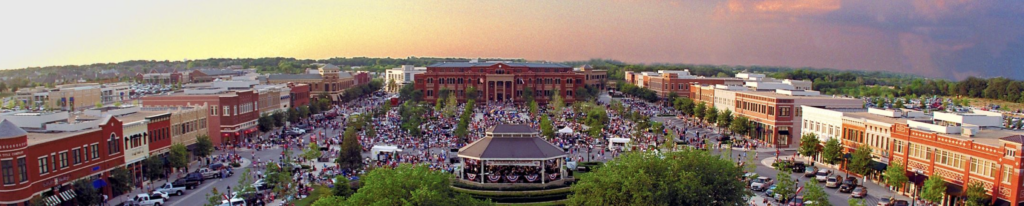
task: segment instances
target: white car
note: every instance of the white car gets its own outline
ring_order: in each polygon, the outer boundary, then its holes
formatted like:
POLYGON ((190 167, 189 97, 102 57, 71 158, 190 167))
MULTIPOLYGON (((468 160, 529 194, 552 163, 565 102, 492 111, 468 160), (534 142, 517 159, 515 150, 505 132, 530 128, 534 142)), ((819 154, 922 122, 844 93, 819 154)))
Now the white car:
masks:
POLYGON ((164 204, 165 202, 163 198, 151 198, 149 194, 138 194, 133 200, 139 204, 141 206, 160 206, 164 204))
POLYGON ((825 182, 827 179, 829 175, 829 171, 825 169, 819 169, 816 174, 815 179, 819 182, 825 182))
POLYGON ((154 191, 150 193, 150 197, 153 198, 160 198, 164 200, 165 202, 170 200, 170 194, 160 191, 154 191))
POLYGON ((825 184, 825 187, 831 188, 835 188, 839 187, 840 184, 837 178, 835 177, 828 177, 828 178, 825 184))

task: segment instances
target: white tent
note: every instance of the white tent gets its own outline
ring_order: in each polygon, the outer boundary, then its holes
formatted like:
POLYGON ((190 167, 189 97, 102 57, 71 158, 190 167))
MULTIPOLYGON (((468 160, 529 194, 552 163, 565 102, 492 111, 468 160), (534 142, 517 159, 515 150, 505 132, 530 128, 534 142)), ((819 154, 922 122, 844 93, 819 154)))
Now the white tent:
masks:
POLYGON ((565 127, 561 129, 556 132, 561 133, 569 134, 573 133, 573 130, 572 129, 568 127, 565 127))
POLYGON ((374 145, 371 149, 371 153, 373 156, 372 158, 379 161, 381 159, 380 158, 379 154, 383 152, 390 153, 400 152, 403 151, 396 146, 380 145, 374 145))
POLYGON ((620 148, 624 150, 625 150, 629 149, 625 146, 630 142, 630 139, 626 138, 608 138, 609 142, 609 148, 612 149, 616 149, 620 148))

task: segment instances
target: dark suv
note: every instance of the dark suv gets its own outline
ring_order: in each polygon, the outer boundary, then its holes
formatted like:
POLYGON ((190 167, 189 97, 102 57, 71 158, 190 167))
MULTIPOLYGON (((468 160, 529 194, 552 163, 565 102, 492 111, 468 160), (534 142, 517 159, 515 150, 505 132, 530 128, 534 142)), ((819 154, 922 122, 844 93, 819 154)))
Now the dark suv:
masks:
POLYGON ((840 184, 839 192, 845 193, 849 193, 853 191, 858 185, 858 181, 857 178, 853 177, 848 177, 844 180, 843 180, 841 186, 840 184))
POLYGON ((178 179, 171 184, 176 185, 181 185, 185 187, 187 189, 193 189, 202 184, 205 179, 203 178, 202 174, 192 172, 194 173, 188 173, 185 177, 178 179))

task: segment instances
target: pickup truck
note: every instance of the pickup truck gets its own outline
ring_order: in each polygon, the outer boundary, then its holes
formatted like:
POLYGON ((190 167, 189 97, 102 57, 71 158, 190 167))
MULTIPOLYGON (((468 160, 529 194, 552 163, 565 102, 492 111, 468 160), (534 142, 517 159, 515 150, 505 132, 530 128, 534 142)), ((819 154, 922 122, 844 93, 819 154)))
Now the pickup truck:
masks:
POLYGON ((184 186, 177 186, 177 187, 172 183, 166 183, 160 187, 156 188, 155 192, 156 191, 162 192, 167 194, 171 194, 179 196, 184 195, 184 190, 188 189, 184 186))
POLYGON ((221 178, 221 171, 217 170, 212 170, 208 168, 200 168, 196 170, 196 173, 200 173, 204 179, 212 179, 216 177, 217 178, 221 178))
POLYGON ((134 200, 138 205, 143 206, 160 206, 164 204, 164 200, 161 198, 152 198, 147 194, 138 194, 134 199, 134 200))
POLYGON ((771 178, 765 177, 758 177, 758 178, 751 181, 751 185, 750 186, 752 190, 757 191, 763 191, 773 184, 773 180, 771 178))
POLYGON ((188 173, 185 178, 181 178, 173 182, 173 185, 179 185, 183 186, 187 189, 193 189, 202 184, 205 179, 206 178, 203 178, 202 174, 196 173, 188 173))

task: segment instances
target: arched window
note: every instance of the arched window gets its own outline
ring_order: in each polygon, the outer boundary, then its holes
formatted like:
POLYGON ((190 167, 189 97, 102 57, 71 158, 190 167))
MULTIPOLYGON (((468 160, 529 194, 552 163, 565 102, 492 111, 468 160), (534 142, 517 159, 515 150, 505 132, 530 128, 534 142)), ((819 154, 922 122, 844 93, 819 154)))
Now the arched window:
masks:
POLYGON ((117 135, 112 133, 110 136, 110 138, 107 143, 108 143, 108 154, 112 154, 117 153, 120 151, 120 147, 118 144, 117 135))

